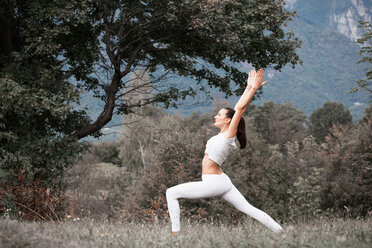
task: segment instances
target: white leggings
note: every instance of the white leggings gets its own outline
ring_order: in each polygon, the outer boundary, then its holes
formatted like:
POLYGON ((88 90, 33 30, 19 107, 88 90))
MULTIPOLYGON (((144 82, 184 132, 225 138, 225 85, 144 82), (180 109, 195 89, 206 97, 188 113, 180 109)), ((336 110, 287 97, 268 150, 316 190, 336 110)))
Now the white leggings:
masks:
POLYGON ((169 213, 172 226, 172 232, 176 232, 180 231, 180 209, 178 201, 179 198, 194 199, 199 199, 220 196, 231 204, 236 208, 241 211, 257 220, 273 231, 280 232, 283 228, 266 213, 252 206, 236 188, 232 183, 226 174, 222 173, 221 175, 214 174, 202 175, 202 181, 179 184, 166 190, 166 195, 169 213))

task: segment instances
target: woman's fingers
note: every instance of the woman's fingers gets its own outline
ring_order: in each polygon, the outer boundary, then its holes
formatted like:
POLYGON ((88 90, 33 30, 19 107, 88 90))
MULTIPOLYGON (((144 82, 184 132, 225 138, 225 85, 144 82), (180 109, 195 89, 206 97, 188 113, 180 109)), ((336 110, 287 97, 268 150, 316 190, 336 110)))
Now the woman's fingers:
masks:
POLYGON ((249 86, 253 87, 253 86, 256 76, 256 74, 255 76, 256 72, 255 70, 251 70, 249 73, 249 76, 247 81, 249 86))
POLYGON ((260 84, 261 84, 263 77, 264 72, 262 69, 257 72, 256 82, 260 84))
POLYGON ((267 83, 268 83, 268 81, 262 82, 264 74, 264 70, 262 69, 261 69, 257 71, 254 69, 253 69, 249 72, 248 77, 248 85, 257 85, 255 86, 260 87, 267 83))

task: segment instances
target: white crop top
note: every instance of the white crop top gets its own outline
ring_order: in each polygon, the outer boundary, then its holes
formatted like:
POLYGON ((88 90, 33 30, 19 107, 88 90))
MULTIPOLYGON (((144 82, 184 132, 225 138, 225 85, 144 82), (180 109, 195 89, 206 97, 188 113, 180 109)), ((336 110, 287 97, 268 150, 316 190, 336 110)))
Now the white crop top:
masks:
POLYGON ((218 164, 220 167, 232 150, 237 148, 236 144, 235 143, 236 136, 235 136, 231 138, 226 138, 224 133, 218 133, 220 134, 214 136, 209 139, 206 145, 206 148, 205 153, 208 154, 208 158, 212 160, 218 164))

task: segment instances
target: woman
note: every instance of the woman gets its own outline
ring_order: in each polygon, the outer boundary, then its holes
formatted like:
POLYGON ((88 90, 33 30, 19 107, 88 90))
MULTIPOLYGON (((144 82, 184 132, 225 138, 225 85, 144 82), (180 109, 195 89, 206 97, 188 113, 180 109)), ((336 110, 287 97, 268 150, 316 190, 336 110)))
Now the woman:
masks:
POLYGON ((236 148, 235 139, 237 138, 240 144, 241 149, 245 148, 246 144, 245 127, 244 119, 242 117, 258 88, 267 83, 267 81, 262 82, 264 71, 262 69, 257 72, 253 69, 249 74, 247 86, 243 94, 235 106, 234 110, 230 108, 222 108, 214 118, 214 125, 220 128, 220 133, 209 139, 206 146, 205 155, 202 162, 202 181, 181 184, 167 189, 166 194, 167 201, 172 228, 172 234, 180 232, 180 209, 178 201, 179 198, 194 199, 206 198, 219 196, 231 203, 234 207, 259 221, 274 232, 281 232, 282 227, 277 223, 267 214, 249 204, 242 194, 238 191, 232 183, 227 175, 223 173, 221 166, 224 161, 230 152, 236 148))

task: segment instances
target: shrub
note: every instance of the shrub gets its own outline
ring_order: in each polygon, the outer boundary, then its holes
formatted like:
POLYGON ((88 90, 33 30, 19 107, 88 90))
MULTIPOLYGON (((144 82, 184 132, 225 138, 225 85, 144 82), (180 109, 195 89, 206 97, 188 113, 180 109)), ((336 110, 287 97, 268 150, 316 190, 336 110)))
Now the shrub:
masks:
POLYGON ((97 162, 93 163, 89 163, 90 155, 88 154, 72 168, 65 174, 65 182, 66 186, 65 191, 70 198, 72 202, 70 215, 76 217, 84 217, 99 218, 104 217, 113 218, 117 217, 118 209, 132 191, 128 190, 136 178, 134 174, 126 170, 126 168, 117 166, 109 163, 103 163, 97 162))
POLYGON ((312 172, 309 176, 305 177, 299 176, 295 183, 293 185, 292 189, 287 189, 290 196, 289 207, 289 215, 291 219, 296 221, 301 220, 310 220, 315 217, 316 217, 322 212, 321 207, 321 198, 322 190, 321 183, 323 168, 312 168, 312 172))
POLYGON ((356 216, 366 216, 371 209, 372 195, 371 196, 372 188, 372 169, 371 171, 372 161, 371 157, 372 151, 372 119, 351 129, 346 129, 334 127, 332 132, 332 136, 328 137, 325 144, 325 155, 326 160, 324 184, 322 185, 323 189, 322 205, 323 209, 327 209, 339 215, 356 216))
POLYGON ((121 162, 119 158, 119 150, 116 142, 102 142, 94 144, 91 148, 91 152, 95 157, 99 158, 100 161, 106 163, 111 163, 117 165, 121 165, 121 162))
POLYGON ((39 181, 37 182, 30 182, 26 184, 23 183, 11 185, 11 184, 6 185, 0 193, 2 200, 1 204, 2 210, 5 215, 9 215, 26 220, 58 221, 65 218, 70 212, 70 206, 71 208, 70 200, 64 192, 58 189, 53 188, 49 188, 39 181))
MULTIPOLYGON (((265 142, 254 130, 251 119, 247 119, 247 135, 249 141, 246 149, 234 152, 229 158, 223 166, 225 171, 229 176, 236 187, 252 205, 266 212, 272 217, 277 218, 285 219, 286 213, 287 191, 290 180, 285 162, 285 159, 277 146, 268 146, 265 142)), ((234 210, 235 214, 240 217, 245 215, 234 210)))
POLYGON ((55 197, 64 196, 58 192, 61 188, 61 179, 65 170, 74 163, 76 158, 85 150, 85 145, 69 137, 73 129, 86 124, 88 120, 81 112, 73 111, 71 103, 77 101, 76 91, 63 82, 53 80, 53 75, 57 77, 54 73, 47 78, 41 77, 42 73, 29 67, 30 76, 24 71, 12 75, 20 81, 1 76, 0 81, 0 185, 1 192, 0 205, 0 215, 6 212, 15 216, 24 217, 28 219, 48 219, 58 217, 63 200, 56 200, 55 197), (51 95, 42 85, 48 87, 51 80, 56 91, 51 95), (41 87, 31 88, 30 82, 35 83, 41 87))

